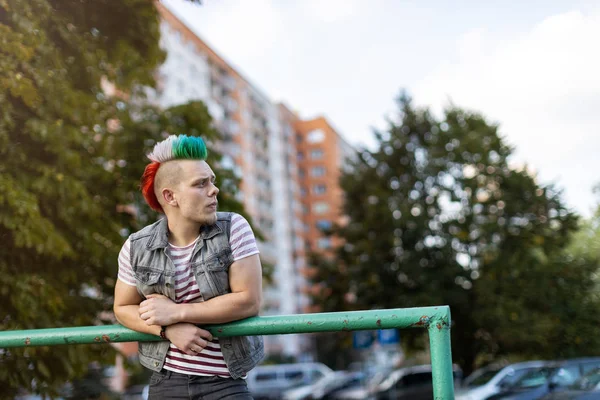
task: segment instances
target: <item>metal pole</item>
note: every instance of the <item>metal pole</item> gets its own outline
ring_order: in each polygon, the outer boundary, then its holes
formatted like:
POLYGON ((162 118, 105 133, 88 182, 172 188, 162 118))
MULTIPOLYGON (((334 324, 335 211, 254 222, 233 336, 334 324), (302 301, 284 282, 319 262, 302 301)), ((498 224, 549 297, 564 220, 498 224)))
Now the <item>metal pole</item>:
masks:
POLYGON ((454 400, 454 382, 452 362, 450 332, 450 312, 449 307, 445 307, 447 312, 445 316, 437 320, 432 320, 428 327, 430 343, 430 349, 434 397, 435 400, 454 400))
MULTIPOLYGON (((208 330, 216 337, 265 335, 364 330, 369 330, 395 328, 426 328, 430 321, 440 319, 445 313, 445 307, 425 307, 419 308, 358 311, 255 317, 230 323, 202 327, 208 330)), ((144 341, 160 341, 157 336, 135 332, 120 325, 101 325, 97 326, 8 331, 0 332, 0 348, 39 346, 67 344, 87 344, 117 342, 144 341)))
MULTIPOLYGON (((400 309, 376 310, 256 317, 225 324, 202 326, 216 337, 245 336, 325 332, 386 329, 391 328, 427 328, 429 333, 434 396, 436 400, 454 400, 454 392, 450 336, 450 310, 447 306, 400 309)), ((136 332, 119 325, 102 325, 96 326, 6 331, 0 333, 0 348, 43 346, 66 344, 85 344, 142 341, 161 341, 158 336, 136 332)))

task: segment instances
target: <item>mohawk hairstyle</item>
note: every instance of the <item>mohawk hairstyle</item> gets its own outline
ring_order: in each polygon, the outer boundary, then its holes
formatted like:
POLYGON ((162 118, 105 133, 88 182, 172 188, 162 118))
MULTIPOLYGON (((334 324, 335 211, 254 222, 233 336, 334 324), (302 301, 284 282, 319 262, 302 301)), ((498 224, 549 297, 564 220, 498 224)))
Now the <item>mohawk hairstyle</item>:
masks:
POLYGON ((161 164, 167 161, 188 159, 195 160, 206 160, 208 153, 205 143, 202 138, 184 135, 172 135, 155 145, 152 152, 146 156, 153 162, 147 165, 141 178, 141 191, 148 205, 157 212, 164 212, 155 194, 154 187, 155 178, 161 164))

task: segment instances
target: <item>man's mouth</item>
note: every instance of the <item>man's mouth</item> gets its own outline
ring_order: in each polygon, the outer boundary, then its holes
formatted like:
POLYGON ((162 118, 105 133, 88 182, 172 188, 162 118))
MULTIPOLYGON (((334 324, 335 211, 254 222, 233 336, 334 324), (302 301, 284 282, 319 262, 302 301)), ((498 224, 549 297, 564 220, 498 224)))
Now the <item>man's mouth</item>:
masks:
POLYGON ((206 207, 216 209, 218 204, 218 202, 214 202, 212 203, 211 203, 206 207))

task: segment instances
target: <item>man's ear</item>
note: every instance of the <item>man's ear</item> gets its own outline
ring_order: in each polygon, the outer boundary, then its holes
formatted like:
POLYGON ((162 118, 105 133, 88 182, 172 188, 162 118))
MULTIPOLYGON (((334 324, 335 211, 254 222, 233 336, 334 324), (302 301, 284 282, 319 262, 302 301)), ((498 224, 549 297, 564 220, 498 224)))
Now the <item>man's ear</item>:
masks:
POLYGON ((174 194, 172 190, 167 188, 164 188, 161 193, 162 196, 165 203, 170 205, 171 206, 177 206, 177 201, 174 197, 174 194))

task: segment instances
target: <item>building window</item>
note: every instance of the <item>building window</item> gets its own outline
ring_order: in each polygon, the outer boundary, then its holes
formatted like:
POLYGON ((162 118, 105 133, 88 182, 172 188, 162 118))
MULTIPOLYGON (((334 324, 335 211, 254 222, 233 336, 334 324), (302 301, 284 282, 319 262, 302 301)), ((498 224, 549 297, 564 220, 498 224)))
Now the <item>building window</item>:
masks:
POLYGON ((236 112, 238 108, 238 104, 236 100, 230 97, 227 97, 225 101, 225 106, 229 112, 236 112))
POLYGON ((239 145, 233 142, 229 142, 228 144, 227 142, 226 148, 233 158, 234 157, 238 157, 241 153, 241 149, 239 145))
POLYGON ((325 213, 329 210, 329 206, 327 203, 323 202, 316 202, 318 203, 314 203, 312 207, 312 211, 317 214, 321 214, 325 213))
POLYGON ((319 238, 317 242, 317 244, 318 248, 323 250, 331 248, 331 239, 327 238, 319 238))
POLYGON ((324 154, 323 150, 319 149, 313 149, 312 151, 311 149, 310 155, 311 159, 317 160, 323 158, 323 154, 324 154))
POLYGON ((326 191, 326 185, 322 184, 318 184, 313 186, 313 193, 316 195, 321 195, 325 193, 326 191))
POLYGON ((328 220, 318 220, 316 223, 316 225, 317 229, 322 230, 327 230, 331 229, 332 225, 332 222, 328 220))
POLYGON ((233 159, 228 155, 223 155, 221 161, 221 167, 228 170, 232 170, 235 166, 233 159))
POLYGON ((300 190, 300 194, 301 196, 305 196, 307 195, 307 191, 305 187, 301 187, 300 190))
POLYGON ((304 169, 300 168, 298 171, 298 174, 299 178, 304 178, 305 174, 305 173, 304 169))
POLYGON ((313 167, 311 170, 311 175, 314 177, 321 177, 325 175, 325 167, 319 166, 317 167, 313 167))
POLYGON ((304 159, 304 155, 303 152, 299 151, 297 153, 297 159, 298 161, 302 161, 304 159))
POLYGON ((322 142, 325 138, 325 133, 320 129, 317 129, 310 131, 307 136, 307 142, 310 143, 318 143, 322 142))
POLYGON ((229 119, 225 121, 224 126, 225 132, 229 134, 234 135, 238 134, 240 130, 240 126, 239 125, 235 120, 229 119))

